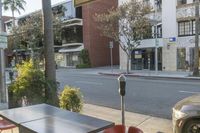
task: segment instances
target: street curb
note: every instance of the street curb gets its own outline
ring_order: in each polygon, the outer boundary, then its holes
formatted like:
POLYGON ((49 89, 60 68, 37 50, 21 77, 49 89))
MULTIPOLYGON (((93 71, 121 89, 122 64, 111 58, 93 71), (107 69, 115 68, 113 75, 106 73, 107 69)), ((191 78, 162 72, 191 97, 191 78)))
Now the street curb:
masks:
POLYGON ((150 79, 175 79, 190 80, 196 80, 194 81, 199 80, 200 80, 200 77, 172 77, 168 76, 170 77, 166 76, 151 76, 137 75, 130 74, 120 73, 107 73, 99 72, 98 74, 102 75, 111 76, 121 76, 119 75, 123 74, 128 77, 138 77, 150 79))

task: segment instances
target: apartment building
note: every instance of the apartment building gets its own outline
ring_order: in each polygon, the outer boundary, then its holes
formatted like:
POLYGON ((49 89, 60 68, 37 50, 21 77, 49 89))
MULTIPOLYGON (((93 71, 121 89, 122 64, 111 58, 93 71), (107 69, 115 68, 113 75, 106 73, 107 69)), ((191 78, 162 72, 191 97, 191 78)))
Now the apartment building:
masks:
MULTIPOLYGON (((98 0, 89 4, 84 5, 80 7, 75 8, 73 4, 73 0, 66 0, 62 2, 52 6, 52 10, 54 14, 58 14, 62 13, 61 17, 62 23, 62 45, 55 45, 55 59, 58 66, 65 67, 74 67, 81 62, 79 55, 80 51, 84 49, 88 49, 90 61, 92 67, 94 67, 110 65, 110 52, 109 43, 111 40, 109 38, 102 36, 101 32, 98 29, 98 23, 94 19, 95 13, 101 13, 105 12, 109 9, 118 6, 118 0, 110 0, 108 3, 107 0, 98 0)), ((119 63, 119 48, 117 44, 113 47, 113 64, 118 65, 119 63)), ((16 18, 18 25, 22 21, 28 17, 33 13, 16 18)), ((11 21, 7 21, 6 26, 8 32, 12 26, 11 21)))
MULTIPOLYGON (((195 9, 194 0, 144 0, 144 2, 148 2, 153 8, 153 10, 148 16, 150 20, 155 20, 156 23, 152 24, 152 37, 145 39, 141 41, 141 45, 136 49, 132 51, 132 59, 131 66, 132 70, 141 70, 146 69, 151 70, 155 70, 155 49, 157 46, 158 52, 158 70, 167 71, 192 71, 194 63, 194 56, 195 36, 194 38, 195 32, 195 9), (157 27, 157 45, 156 47, 155 32, 155 27, 157 27), (156 14, 155 9, 158 9, 156 14), (156 7, 156 3, 158 3, 156 7), (157 26, 154 25, 157 24, 157 26)), ((126 69, 126 56, 124 52, 120 49, 120 69, 126 69)), ((125 1, 123 0, 119 0, 119 5, 125 1)))

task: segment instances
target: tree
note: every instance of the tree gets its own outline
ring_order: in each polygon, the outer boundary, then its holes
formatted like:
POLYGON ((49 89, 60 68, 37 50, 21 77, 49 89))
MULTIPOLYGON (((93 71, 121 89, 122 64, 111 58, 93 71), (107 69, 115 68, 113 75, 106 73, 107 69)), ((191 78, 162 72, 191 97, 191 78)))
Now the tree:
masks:
POLYGON ((150 24, 146 15, 151 10, 150 6, 142 2, 138 2, 137 0, 131 0, 128 2, 126 2, 122 4, 122 5, 115 9, 115 8, 110 9, 107 13, 99 14, 95 14, 95 19, 99 24, 98 28, 101 30, 103 35, 110 38, 119 43, 119 45, 124 52, 126 53, 127 57, 127 73, 129 73, 131 58, 131 54, 134 49, 139 45, 140 45, 140 42, 147 33, 148 35, 148 31, 147 29, 149 28, 150 24))
MULTIPOLYGON (((45 64, 45 76, 46 80, 53 82, 56 84, 56 75, 55 66, 54 49, 54 39, 53 32, 52 17, 51 0, 42 0, 42 7, 43 15, 44 39, 44 46, 45 64)), ((54 92, 51 92, 52 99, 55 99, 55 103, 56 102, 58 98, 57 95, 57 90, 54 90, 54 92)), ((47 91, 46 96, 49 96, 49 92, 48 93, 47 91)))
POLYGON ((195 34, 196 32, 195 37, 195 43, 194 58, 194 63, 193 76, 199 76, 199 28, 200 24, 199 15, 199 0, 195 0, 195 24, 196 22, 195 30, 195 34))
MULTIPOLYGON (((15 43, 16 45, 15 50, 22 49, 29 51, 31 50, 31 57, 33 60, 34 61, 39 59, 43 59, 44 55, 43 48, 44 45, 43 40, 44 35, 43 34, 42 25, 43 27, 42 20, 42 16, 41 12, 37 12, 21 20, 19 20, 19 25, 13 29, 12 28, 11 34, 9 37, 9 44, 10 46, 14 37, 15 39, 15 43)), ((54 37, 54 42, 58 42, 55 44, 60 45, 61 41, 61 27, 62 29, 61 21, 57 15, 54 15, 53 18, 53 23, 54 27, 53 30, 55 38, 54 37)))
POLYGON ((17 11, 20 15, 20 10, 25 10, 24 7, 24 6, 26 3, 26 1, 24 0, 4 0, 3 2, 4 10, 11 10, 12 14, 13 21, 12 24, 13 22, 13 27, 15 27, 15 14, 13 14, 17 11))

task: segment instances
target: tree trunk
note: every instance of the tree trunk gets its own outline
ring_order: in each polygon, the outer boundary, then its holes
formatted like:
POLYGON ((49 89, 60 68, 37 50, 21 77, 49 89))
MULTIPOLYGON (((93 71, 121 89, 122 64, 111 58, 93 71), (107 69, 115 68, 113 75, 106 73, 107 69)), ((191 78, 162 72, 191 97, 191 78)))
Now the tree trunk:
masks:
POLYGON ((125 73, 129 74, 130 73, 129 68, 129 55, 127 55, 127 67, 126 65, 127 69, 126 68, 127 72, 125 73))
POLYGON ((127 72, 125 73, 129 74, 130 73, 130 69, 131 57, 131 51, 129 50, 127 54, 127 72))
POLYGON ((44 48, 45 66, 45 75, 46 81, 50 83, 51 84, 47 84, 46 88, 46 92, 45 94, 47 102, 46 100, 46 102, 51 104, 53 105, 57 105, 58 101, 57 93, 56 80, 55 62, 54 53, 54 47, 53 49, 54 43, 53 34, 52 17, 51 0, 42 0, 43 21, 44 35, 44 48))
POLYGON ((199 17, 199 0, 194 1, 196 2, 195 5, 195 20, 196 24, 195 29, 196 34, 195 37, 195 43, 194 58, 194 65, 193 76, 199 76, 199 28, 200 24, 199 17))
MULTIPOLYGON (((13 40, 14 50, 16 50, 15 57, 15 64, 19 63, 18 62, 18 58, 17 54, 18 56, 17 51, 17 46, 15 42, 15 35, 13 35, 13 40)), ((15 28, 15 17, 14 10, 11 10, 12 14, 12 26, 14 30, 15 28)))
POLYGON ((55 67, 54 50, 53 46, 54 46, 53 32, 52 19, 51 1, 52 0, 42 0, 43 14, 43 18, 44 34, 44 47, 45 63, 45 75, 47 79, 47 80, 51 81, 56 82, 56 76, 55 67))

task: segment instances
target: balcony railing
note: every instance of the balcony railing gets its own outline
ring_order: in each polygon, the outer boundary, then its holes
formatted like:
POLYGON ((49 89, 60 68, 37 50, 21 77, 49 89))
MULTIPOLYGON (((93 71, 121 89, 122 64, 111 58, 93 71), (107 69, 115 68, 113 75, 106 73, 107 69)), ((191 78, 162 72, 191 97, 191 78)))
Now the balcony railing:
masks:
POLYGON ((186 4, 181 6, 177 6, 176 17, 177 15, 177 20, 186 20, 191 19, 195 17, 195 7, 193 3, 189 4, 186 4))

